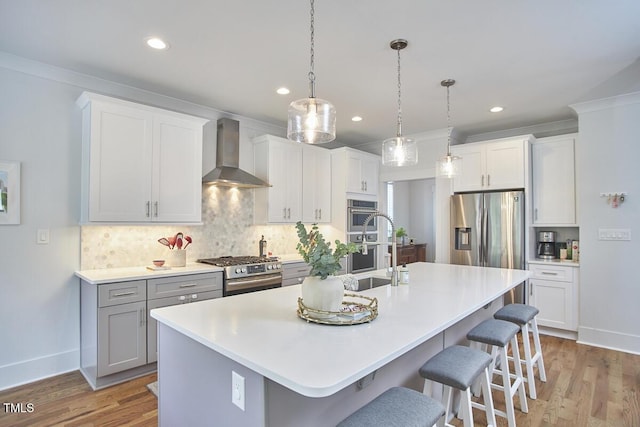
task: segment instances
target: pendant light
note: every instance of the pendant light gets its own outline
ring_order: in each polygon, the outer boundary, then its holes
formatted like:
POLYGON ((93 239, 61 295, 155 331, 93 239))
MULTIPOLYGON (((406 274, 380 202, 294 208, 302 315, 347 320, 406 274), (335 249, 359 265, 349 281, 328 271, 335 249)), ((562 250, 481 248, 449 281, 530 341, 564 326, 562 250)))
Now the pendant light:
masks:
POLYGON ((330 102, 315 97, 314 49, 314 0, 310 0, 310 4, 311 8, 310 13, 310 70, 308 74, 310 91, 309 97, 292 102, 289 106, 288 113, 288 123, 287 138, 293 141, 314 144, 327 143, 333 141, 336 136, 336 112, 334 107, 330 102))
POLYGON ((418 159, 416 142, 413 139, 402 136, 402 121, 401 98, 401 73, 400 50, 404 49, 408 44, 407 40, 401 39, 397 39, 390 42, 390 47, 397 51, 398 97, 398 105, 397 132, 396 137, 389 138, 383 141, 382 152, 382 164, 386 166, 408 166, 417 164, 418 159))
POLYGON ((446 87, 447 93, 447 122, 448 132, 447 151, 447 155, 439 160, 438 165, 438 175, 450 178, 457 175, 458 161, 461 157, 452 156, 450 151, 451 143, 451 136, 452 130, 450 122, 450 87, 455 84, 455 80, 451 79, 446 79, 441 81, 441 86, 446 87))

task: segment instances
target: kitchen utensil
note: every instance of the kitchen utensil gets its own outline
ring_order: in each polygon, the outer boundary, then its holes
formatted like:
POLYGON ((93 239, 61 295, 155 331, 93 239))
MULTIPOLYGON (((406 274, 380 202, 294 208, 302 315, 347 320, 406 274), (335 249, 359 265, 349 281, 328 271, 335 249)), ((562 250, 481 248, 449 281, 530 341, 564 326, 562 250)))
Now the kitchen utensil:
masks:
POLYGON ((169 248, 172 249, 175 247, 176 243, 176 237, 174 236, 175 237, 170 237, 168 238, 169 244, 169 248))
POLYGON ((176 234, 176 246, 178 250, 182 249, 183 243, 183 233, 180 232, 176 234))
POLYGON ((184 239, 186 242, 186 243, 183 248, 184 249, 186 249, 188 245, 192 243, 192 239, 191 236, 185 236, 184 239))
POLYGON ((161 244, 171 248, 171 244, 170 244, 169 240, 163 237, 163 238, 158 239, 158 242, 161 243, 161 244))

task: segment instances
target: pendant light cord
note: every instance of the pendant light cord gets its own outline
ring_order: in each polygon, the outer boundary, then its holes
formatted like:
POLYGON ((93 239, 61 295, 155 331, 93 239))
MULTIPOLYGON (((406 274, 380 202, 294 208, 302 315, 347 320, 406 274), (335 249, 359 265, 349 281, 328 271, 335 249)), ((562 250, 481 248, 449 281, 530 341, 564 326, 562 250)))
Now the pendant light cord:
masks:
POLYGON ((314 49, 314 37, 315 33, 314 22, 314 0, 310 0, 310 70, 308 74, 309 81, 310 87, 310 98, 315 98, 315 83, 314 62, 314 58, 315 54, 314 49))
POLYGON ((398 107, 397 130, 397 137, 402 137, 402 119, 401 96, 401 69, 400 50, 402 49, 397 49, 397 67, 398 81, 397 85, 398 91, 398 107))
POLYGON ((450 85, 446 85, 447 101, 447 119, 448 135, 447 156, 451 157, 450 149, 451 143, 451 135, 450 114, 450 85))

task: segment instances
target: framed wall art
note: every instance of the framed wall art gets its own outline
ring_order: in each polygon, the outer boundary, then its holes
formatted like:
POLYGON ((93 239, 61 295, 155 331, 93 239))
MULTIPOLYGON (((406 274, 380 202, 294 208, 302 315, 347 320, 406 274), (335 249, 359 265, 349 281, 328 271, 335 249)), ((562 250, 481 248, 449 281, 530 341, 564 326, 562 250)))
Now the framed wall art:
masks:
POLYGON ((11 224, 20 224, 20 162, 6 161, 0 160, 0 225, 11 224))

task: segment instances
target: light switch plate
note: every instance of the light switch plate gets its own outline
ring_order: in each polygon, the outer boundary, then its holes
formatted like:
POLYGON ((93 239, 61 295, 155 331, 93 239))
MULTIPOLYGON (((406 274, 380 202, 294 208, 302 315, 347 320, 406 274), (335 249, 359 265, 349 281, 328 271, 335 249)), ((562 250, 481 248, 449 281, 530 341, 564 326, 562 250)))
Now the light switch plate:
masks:
POLYGON ((49 244, 50 236, 50 230, 48 229, 38 229, 37 232, 37 244, 49 244))
POLYGON ((627 229, 599 228, 598 231, 598 240, 623 241, 631 241, 631 230, 627 229))

